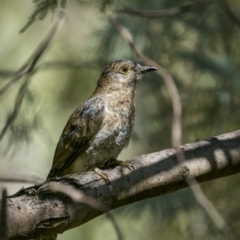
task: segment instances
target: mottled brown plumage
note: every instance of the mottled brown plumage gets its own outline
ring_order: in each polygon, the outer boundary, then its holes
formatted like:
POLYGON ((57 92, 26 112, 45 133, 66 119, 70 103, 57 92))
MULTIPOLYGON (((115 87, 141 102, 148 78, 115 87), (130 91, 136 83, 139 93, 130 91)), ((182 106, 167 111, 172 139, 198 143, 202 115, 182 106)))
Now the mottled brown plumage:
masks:
MULTIPOLYGON (((49 178, 76 172, 82 172, 90 170, 94 170, 107 181, 107 176, 98 168, 111 161, 117 163, 116 158, 124 147, 128 145, 134 124, 135 111, 134 96, 137 85, 145 72, 156 70, 154 67, 146 67, 129 60, 121 60, 109 64, 101 74, 95 90, 89 99, 80 107, 76 109, 70 117, 63 131, 56 148, 52 167, 48 177, 49 178)), ((120 162, 118 163, 128 167, 131 165, 120 162)))

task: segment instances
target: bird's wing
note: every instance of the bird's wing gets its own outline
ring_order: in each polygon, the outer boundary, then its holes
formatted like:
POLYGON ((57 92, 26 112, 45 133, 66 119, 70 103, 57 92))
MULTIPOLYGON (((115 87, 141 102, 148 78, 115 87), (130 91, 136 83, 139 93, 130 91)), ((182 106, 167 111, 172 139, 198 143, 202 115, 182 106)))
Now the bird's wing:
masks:
POLYGON ((105 104, 101 97, 96 97, 90 99, 86 101, 82 107, 76 109, 70 117, 63 131, 56 148, 52 167, 50 172, 47 178, 52 178, 58 176, 67 168, 68 168, 79 155, 89 144, 89 143, 100 129, 105 115, 105 104))

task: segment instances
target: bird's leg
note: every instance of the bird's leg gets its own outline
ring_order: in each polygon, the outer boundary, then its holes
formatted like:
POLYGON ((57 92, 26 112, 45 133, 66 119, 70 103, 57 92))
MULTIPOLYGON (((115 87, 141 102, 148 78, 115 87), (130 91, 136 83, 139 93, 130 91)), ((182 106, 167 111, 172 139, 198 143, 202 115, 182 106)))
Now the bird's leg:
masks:
POLYGON ((124 161, 121 161, 113 158, 108 161, 108 165, 119 165, 125 168, 128 168, 130 170, 134 170, 134 168, 131 163, 128 163, 124 161))
POLYGON ((110 183, 109 178, 108 180, 108 175, 105 173, 100 169, 96 167, 92 170, 94 171, 103 178, 103 179, 106 183, 110 183))

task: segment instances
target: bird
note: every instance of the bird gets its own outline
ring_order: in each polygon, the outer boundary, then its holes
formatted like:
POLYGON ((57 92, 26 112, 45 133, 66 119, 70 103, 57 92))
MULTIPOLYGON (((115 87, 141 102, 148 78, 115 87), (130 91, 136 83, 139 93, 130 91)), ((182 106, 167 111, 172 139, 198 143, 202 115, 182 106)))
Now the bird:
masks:
POLYGON ((65 175, 69 173, 79 173, 93 170, 103 178, 107 182, 109 182, 108 176, 100 168, 107 165, 120 165, 124 167, 131 168, 131 164, 126 162, 117 160, 118 156, 124 147, 128 146, 133 129, 135 118, 135 105, 134 101, 135 91, 144 73, 157 70, 157 68, 148 66, 143 66, 131 60, 118 60, 107 65, 100 75, 95 89, 90 97, 79 107, 71 114, 63 130, 55 150, 52 166, 47 179, 65 175))

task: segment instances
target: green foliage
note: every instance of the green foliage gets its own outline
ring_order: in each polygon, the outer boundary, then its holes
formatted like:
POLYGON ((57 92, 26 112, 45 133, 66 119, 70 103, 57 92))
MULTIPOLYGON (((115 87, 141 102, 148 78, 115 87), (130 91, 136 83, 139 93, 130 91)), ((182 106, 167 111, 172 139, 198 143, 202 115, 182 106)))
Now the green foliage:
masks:
MULTIPOLYGON (((35 8, 31 16, 30 16, 28 21, 25 25, 20 31, 20 33, 23 33, 28 28, 37 20, 42 20, 45 18, 49 11, 54 12, 54 11, 58 6, 58 4, 59 0, 33 0, 34 5, 35 3, 35 8)), ((61 7, 65 9, 66 5, 67 0, 60 0, 61 7)))

